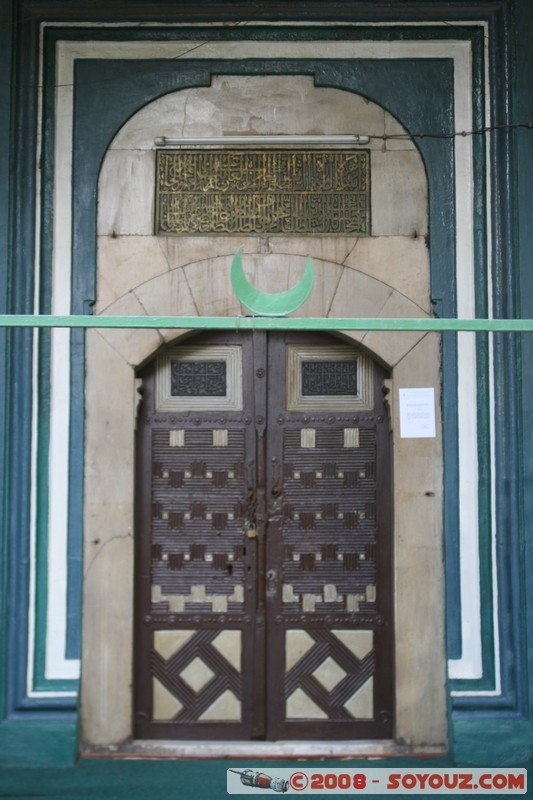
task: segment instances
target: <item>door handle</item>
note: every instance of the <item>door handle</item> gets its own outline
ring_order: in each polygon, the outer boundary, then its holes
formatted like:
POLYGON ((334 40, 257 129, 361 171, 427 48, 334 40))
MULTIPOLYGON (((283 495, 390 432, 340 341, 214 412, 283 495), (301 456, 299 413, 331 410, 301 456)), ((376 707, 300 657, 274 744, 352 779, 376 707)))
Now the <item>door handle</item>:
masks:
POLYGON ((282 492, 282 488, 280 484, 274 484, 271 489, 271 495, 275 497, 279 496, 282 492))
POLYGON ((266 576, 267 580, 272 581, 273 581, 277 578, 277 574, 276 570, 272 569, 268 569, 266 572, 266 576))

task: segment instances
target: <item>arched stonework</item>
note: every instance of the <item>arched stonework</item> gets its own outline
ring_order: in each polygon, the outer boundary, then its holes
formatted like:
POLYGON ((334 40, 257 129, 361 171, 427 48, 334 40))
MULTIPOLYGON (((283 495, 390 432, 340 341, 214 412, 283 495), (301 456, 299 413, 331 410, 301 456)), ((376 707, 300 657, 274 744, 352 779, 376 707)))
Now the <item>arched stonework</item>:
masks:
MULTIPOLYGON (((99 186, 97 294, 96 314, 235 316, 236 327, 243 312, 231 290, 229 271, 234 252, 243 245, 243 264, 250 280, 260 289, 275 292, 294 285, 303 271, 307 254, 314 259, 316 279, 313 293, 296 315, 318 317, 422 317, 430 314, 426 176, 419 153, 409 139, 371 140, 372 235, 368 237, 154 237, 154 140, 157 136, 247 134, 359 132, 376 136, 405 132, 383 108, 359 96, 331 89, 317 89, 308 77, 216 77, 209 88, 191 89, 161 97, 127 121, 109 148, 102 167, 99 186)), ((133 578, 134 435, 136 407, 136 369, 181 331, 136 330, 87 331, 84 620, 82 675, 82 736, 87 745, 115 745, 131 737, 133 578)), ((396 641, 396 740, 415 747, 445 747, 446 735, 442 539, 442 463, 439 402, 436 439, 401 439, 399 433, 397 390, 401 387, 433 386, 440 397, 440 343, 437 335, 420 332, 363 332, 351 334, 392 370, 391 396, 394 464, 394 576, 396 641)))

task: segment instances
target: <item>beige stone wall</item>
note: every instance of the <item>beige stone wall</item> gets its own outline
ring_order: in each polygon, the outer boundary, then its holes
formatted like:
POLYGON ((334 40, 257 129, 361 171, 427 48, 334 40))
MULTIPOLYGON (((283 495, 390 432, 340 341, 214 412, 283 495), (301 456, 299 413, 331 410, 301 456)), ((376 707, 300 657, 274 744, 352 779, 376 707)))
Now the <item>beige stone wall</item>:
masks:
MULTIPOLYGON (((302 133, 361 133, 380 137, 406 133, 383 108, 357 95, 332 89, 316 89, 310 77, 217 77, 210 87, 168 94, 143 109, 126 124, 113 141, 102 166, 98 194, 98 263, 96 314, 236 316, 245 313, 232 293, 229 274, 232 259, 239 245, 244 248, 243 265, 252 284, 265 291, 276 292, 296 284, 304 269, 307 254, 315 263, 315 288, 297 315, 327 317, 420 317, 430 314, 427 233, 427 184, 422 160, 409 138, 371 140, 372 233, 371 237, 154 237, 154 139, 159 136, 302 133)), ((134 437, 136 396, 135 370, 165 343, 179 337, 180 331, 104 330, 87 333, 84 622, 82 673, 82 737, 88 744, 117 744, 131 737, 132 681, 134 437)), ((436 439, 400 439, 396 398, 399 387, 433 386, 440 393, 440 348, 436 334, 363 332, 351 335, 391 368, 394 484, 396 655, 396 739, 414 746, 442 746, 446 743, 442 538, 442 460, 440 432, 436 439)))

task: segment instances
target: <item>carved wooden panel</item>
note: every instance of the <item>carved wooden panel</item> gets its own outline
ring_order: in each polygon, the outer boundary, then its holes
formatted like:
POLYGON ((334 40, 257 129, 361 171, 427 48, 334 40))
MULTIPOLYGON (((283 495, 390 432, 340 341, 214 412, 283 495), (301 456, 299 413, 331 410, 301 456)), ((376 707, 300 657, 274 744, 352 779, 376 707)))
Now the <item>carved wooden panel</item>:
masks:
POLYGON ((372 630, 309 630, 288 629, 285 634, 285 673, 284 690, 286 698, 286 715, 288 720, 372 720, 374 716, 374 690, 375 654, 372 630))
POLYGON ((365 612, 374 610, 375 604, 367 599, 373 595, 376 579, 374 554, 377 534, 374 508, 376 501, 376 476, 373 467, 376 457, 376 425, 361 427, 358 448, 344 447, 345 429, 338 425, 316 429, 316 442, 313 448, 302 447, 300 434, 307 429, 286 428, 283 433, 283 459, 285 477, 283 481, 284 516, 283 533, 284 555, 282 565, 284 584, 291 587, 292 599, 284 604, 285 609, 294 613, 304 610, 304 603, 310 604, 313 596, 313 610, 343 611, 349 607, 365 612), (335 557, 330 557, 334 546, 335 557))
POLYGON ((359 411, 372 409, 374 402, 374 364, 367 354, 357 347, 335 343, 329 345, 319 344, 288 344, 284 356, 286 364, 286 409, 296 411, 359 411))
POLYGON ((158 356, 156 364, 156 408, 161 411, 189 411, 196 409, 204 411, 209 410, 234 411, 243 409, 242 378, 242 347, 238 345, 214 345, 208 348, 182 345, 178 347, 170 347, 158 356))
POLYGON ((168 630, 154 630, 154 644, 152 654, 153 695, 152 712, 154 722, 177 722, 183 724, 194 722, 229 722, 240 721, 242 716, 242 685, 241 630, 168 630))
POLYGON ((243 430, 224 430, 226 444, 222 446, 213 434, 222 432, 201 427, 184 431, 183 446, 176 448, 170 444, 170 431, 163 427, 152 432, 152 546, 153 550, 151 570, 152 584, 152 612, 164 611, 201 613, 242 610, 244 592, 243 585, 242 539, 243 521, 241 505, 246 489, 243 465, 245 461, 245 439, 243 430))

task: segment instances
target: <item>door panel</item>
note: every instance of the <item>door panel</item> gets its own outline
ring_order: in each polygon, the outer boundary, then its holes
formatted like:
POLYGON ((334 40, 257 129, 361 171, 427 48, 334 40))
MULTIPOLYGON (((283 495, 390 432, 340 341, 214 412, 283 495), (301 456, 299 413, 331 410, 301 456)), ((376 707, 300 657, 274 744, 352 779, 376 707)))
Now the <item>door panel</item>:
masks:
POLYGON ((388 425, 383 405, 382 372, 366 355, 349 346, 332 343, 325 346, 322 338, 272 334, 269 344, 269 421, 276 420, 269 428, 268 526, 267 603, 269 669, 269 733, 272 738, 373 738, 391 735, 392 678, 390 661, 382 656, 390 649, 390 489, 388 457, 388 425), (286 368, 289 363, 300 367, 296 391, 288 383, 295 378, 286 368))
POLYGON ((327 336, 255 333, 203 335, 167 351, 143 373, 144 396, 138 424, 137 471, 135 736, 150 738, 374 738, 392 735, 392 636, 390 558, 390 475, 388 429, 381 390, 384 373, 361 351, 327 336))
POLYGON ((162 738, 234 737, 249 738, 254 732, 251 708, 265 704, 262 695, 256 704, 253 694, 262 688, 253 681, 256 640, 252 635, 257 607, 257 543, 247 535, 255 526, 257 473, 253 383, 242 386, 242 377, 251 362, 251 340, 202 336, 194 339, 194 345, 170 349, 150 367, 144 376, 144 398, 138 424, 137 483, 138 508, 136 541, 137 557, 136 736, 162 738))

